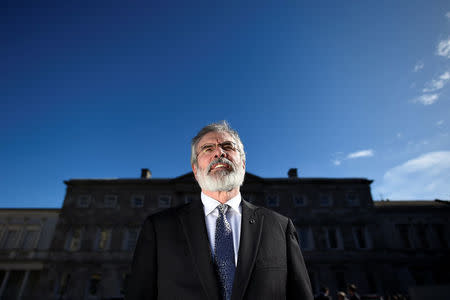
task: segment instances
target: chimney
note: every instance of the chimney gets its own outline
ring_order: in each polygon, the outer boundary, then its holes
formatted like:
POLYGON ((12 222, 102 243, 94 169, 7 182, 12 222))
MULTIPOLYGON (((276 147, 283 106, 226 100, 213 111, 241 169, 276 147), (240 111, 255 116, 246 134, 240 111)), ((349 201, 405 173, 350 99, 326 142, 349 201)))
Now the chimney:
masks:
POLYGON ((288 174, 288 178, 298 178, 297 168, 291 168, 290 170, 289 168, 288 174))
POLYGON ((151 175, 151 171, 149 169, 145 168, 144 168, 142 169, 141 170, 141 179, 150 179, 152 174, 151 175))

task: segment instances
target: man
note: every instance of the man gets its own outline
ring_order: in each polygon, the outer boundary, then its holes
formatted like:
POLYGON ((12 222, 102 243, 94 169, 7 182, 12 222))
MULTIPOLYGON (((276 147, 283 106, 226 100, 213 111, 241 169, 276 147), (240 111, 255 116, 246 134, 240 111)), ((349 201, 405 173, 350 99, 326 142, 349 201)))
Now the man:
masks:
POLYGON ((338 300, 348 300, 348 298, 346 296, 345 292, 341 291, 338 291, 337 294, 338 300))
POLYGON ((348 295, 349 300, 360 300, 360 296, 359 295, 357 292, 357 288, 355 284, 350 284, 348 287, 348 295))
POLYGON ((242 199, 239 190, 243 182, 245 173, 245 156, 244 147, 237 132, 230 128, 226 122, 211 124, 203 128, 191 142, 191 164, 194 175, 202 190, 200 200, 152 215, 145 221, 135 250, 127 295, 127 300, 148 299, 236 300, 241 299, 313 299, 309 278, 299 246, 296 232, 291 220, 267 209, 255 206, 242 199))
POLYGON ((317 297, 316 296, 314 300, 331 300, 331 297, 329 295, 329 288, 324 286, 320 288, 320 293, 317 297))

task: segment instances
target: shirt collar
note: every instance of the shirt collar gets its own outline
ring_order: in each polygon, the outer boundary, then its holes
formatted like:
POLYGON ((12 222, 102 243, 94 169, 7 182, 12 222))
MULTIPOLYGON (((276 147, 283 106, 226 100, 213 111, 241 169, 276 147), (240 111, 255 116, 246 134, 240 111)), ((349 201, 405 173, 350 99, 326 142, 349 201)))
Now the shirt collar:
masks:
MULTIPOLYGON (((203 204, 204 208, 205 215, 208 215, 215 210, 217 206, 221 204, 220 202, 208 196, 202 192, 201 193, 201 200, 203 204)), ((241 203, 241 195, 239 192, 237 195, 226 202, 226 204, 230 206, 234 211, 240 214, 239 207, 241 203)))

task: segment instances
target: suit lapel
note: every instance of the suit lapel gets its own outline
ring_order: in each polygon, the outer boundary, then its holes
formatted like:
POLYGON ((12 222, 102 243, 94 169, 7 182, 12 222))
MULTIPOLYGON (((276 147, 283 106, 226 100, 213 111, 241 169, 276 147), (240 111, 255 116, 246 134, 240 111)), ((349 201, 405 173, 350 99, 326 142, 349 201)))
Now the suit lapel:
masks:
POLYGON ((211 252, 207 235, 204 212, 202 204, 200 200, 196 199, 183 210, 179 211, 179 216, 193 260, 199 276, 202 285, 207 295, 207 299, 218 299, 219 295, 219 284, 215 272, 212 260, 211 252))
POLYGON ((257 252, 259 246, 263 225, 263 215, 257 215, 257 207, 242 199, 242 211, 241 230, 240 243, 238 257, 238 262, 234 280, 232 295, 232 300, 242 299, 249 281, 255 263, 257 252))

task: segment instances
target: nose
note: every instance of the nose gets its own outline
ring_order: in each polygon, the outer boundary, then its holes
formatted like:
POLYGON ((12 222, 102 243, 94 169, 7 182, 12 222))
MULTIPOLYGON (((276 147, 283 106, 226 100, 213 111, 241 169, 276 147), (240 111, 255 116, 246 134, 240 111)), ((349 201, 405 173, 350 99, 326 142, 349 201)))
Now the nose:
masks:
POLYGON ((221 148, 218 144, 215 150, 215 157, 225 157, 226 153, 226 151, 222 149, 222 146, 221 148))

